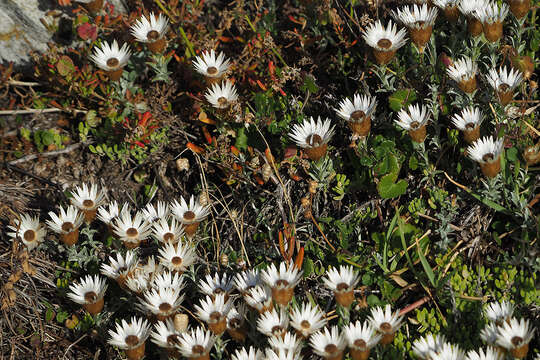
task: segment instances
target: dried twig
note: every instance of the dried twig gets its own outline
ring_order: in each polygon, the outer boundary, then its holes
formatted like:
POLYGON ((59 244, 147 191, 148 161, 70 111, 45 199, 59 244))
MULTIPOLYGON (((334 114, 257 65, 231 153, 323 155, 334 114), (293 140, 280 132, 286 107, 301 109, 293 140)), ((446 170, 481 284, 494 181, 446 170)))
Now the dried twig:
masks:
POLYGON ((55 156, 63 154, 68 153, 86 144, 87 143, 80 142, 82 143, 77 143, 70 145, 63 149, 46 152, 34 154, 31 154, 15 160, 8 162, 7 165, 14 165, 28 161, 33 160, 39 157, 44 157, 55 156))

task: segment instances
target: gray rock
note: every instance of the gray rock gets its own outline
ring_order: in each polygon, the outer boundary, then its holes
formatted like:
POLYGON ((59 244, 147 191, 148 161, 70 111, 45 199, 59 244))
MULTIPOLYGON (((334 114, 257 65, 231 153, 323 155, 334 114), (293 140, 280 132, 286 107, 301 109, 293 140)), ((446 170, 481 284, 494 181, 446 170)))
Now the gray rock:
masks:
MULTIPOLYGON (((54 23, 58 24, 59 18, 54 18, 45 14, 49 11, 54 9, 71 16, 71 11, 69 7, 63 7, 58 4, 57 0, 0 0, 0 63, 4 64, 13 61, 15 66, 19 67, 26 64, 31 60, 29 55, 31 51, 46 52, 48 48, 47 43, 55 40, 54 33, 49 32, 39 19, 43 19, 49 24, 54 23)), ((125 12, 124 0, 107 0, 115 6, 115 12, 125 12)))

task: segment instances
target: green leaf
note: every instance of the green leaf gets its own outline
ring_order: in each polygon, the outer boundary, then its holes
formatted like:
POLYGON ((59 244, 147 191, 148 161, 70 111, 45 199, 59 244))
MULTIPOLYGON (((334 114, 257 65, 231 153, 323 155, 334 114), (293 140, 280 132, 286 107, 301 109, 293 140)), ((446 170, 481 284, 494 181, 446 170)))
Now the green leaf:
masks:
POLYGON ((313 273, 314 269, 314 265, 312 260, 310 258, 306 257, 304 257, 303 265, 304 277, 306 277, 313 273))
POLYGON ((49 131, 45 131, 41 133, 41 140, 42 144, 46 146, 50 145, 54 143, 54 134, 49 131))
POLYGON ((63 76, 67 76, 71 74, 75 71, 75 67, 73 62, 71 58, 65 55, 63 55, 59 60, 57 64, 57 68, 60 75, 63 76))
POLYGON ((46 322, 51 322, 54 318, 56 314, 55 313, 53 309, 49 307, 46 311, 45 318, 46 322))
POLYGON ((418 159, 414 156, 410 156, 408 164, 410 169, 414 171, 415 170, 418 168, 418 159))
POLYGON ((395 92, 388 98, 390 108, 395 112, 400 111, 403 107, 407 106, 416 100, 416 92, 412 89, 403 89, 395 92))
POLYGON ((408 184, 405 180, 401 180, 394 184, 395 178, 395 174, 389 174, 382 177, 380 182, 377 185, 377 189, 381 197, 387 199, 394 198, 404 194, 406 191, 408 184))
POLYGON ((245 132, 245 126, 244 128, 243 126, 238 129, 236 139, 235 145, 238 149, 243 150, 247 150, 247 146, 248 138, 245 132))
POLYGON ((513 147, 506 150, 506 157, 510 162, 514 162, 517 161, 518 150, 514 147, 513 147))
POLYGON ((317 93, 319 88, 318 87, 315 83, 315 82, 312 76, 308 75, 304 77, 304 83, 301 87, 302 90, 304 91, 308 91, 314 94, 317 93))
POLYGON ((58 323, 63 323, 69 316, 69 314, 68 313, 64 311, 60 311, 60 312, 56 314, 56 319, 58 323))
POLYGON ((422 248, 419 246, 417 247, 418 255, 418 256, 420 260, 428 278, 433 286, 436 287, 436 282, 434 273, 425 256, 424 256, 422 248))

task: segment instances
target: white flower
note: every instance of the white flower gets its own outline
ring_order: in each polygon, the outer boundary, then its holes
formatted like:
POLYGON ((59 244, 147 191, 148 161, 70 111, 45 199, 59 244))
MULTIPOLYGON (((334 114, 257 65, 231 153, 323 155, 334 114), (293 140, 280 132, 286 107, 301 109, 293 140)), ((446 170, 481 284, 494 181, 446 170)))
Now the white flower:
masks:
POLYGON ((322 312, 319 307, 310 305, 312 304, 308 302, 307 303, 303 303, 302 307, 293 308, 290 314, 291 326, 294 328, 306 338, 326 325, 326 320, 322 312))
POLYGON ((238 95, 234 84, 229 80, 221 82, 221 86, 216 83, 212 84, 212 88, 207 90, 205 97, 210 104, 214 107, 220 109, 224 109, 230 106, 230 104, 238 100, 238 95))
POLYGON ((398 21, 399 21, 409 28, 412 28, 420 30, 434 25, 438 13, 438 9, 434 7, 430 7, 426 4, 419 6, 416 4, 409 6, 405 6, 392 12, 393 17, 398 21))
POLYGON ((108 207, 108 211, 105 206, 105 205, 99 207, 97 211, 97 218, 107 225, 111 224, 112 220, 118 216, 119 214, 119 207, 117 202, 116 201, 112 201, 107 205, 108 207))
POLYGON ((338 356, 345 349, 346 345, 346 341, 344 337, 339 331, 338 326, 332 326, 330 330, 326 328, 314 334, 310 338, 310 345, 312 348, 314 353, 322 357, 327 358, 333 358, 338 356))
POLYGON ((234 285, 240 293, 245 293, 251 289, 254 288, 261 283, 260 274, 259 269, 250 269, 236 274, 234 278, 234 285))
POLYGON ((137 212, 133 218, 130 213, 126 211, 121 213, 119 217, 114 220, 113 227, 114 231, 119 237, 123 242, 137 243, 141 241, 146 239, 151 233, 151 223, 147 222, 146 221, 141 213, 137 212))
POLYGON ((428 357, 432 360, 465 360, 465 352, 459 348, 459 346, 448 343, 444 343, 438 352, 432 352, 428 357))
POLYGON ((487 319, 491 322, 497 323, 499 325, 504 321, 509 319, 513 316, 514 307, 509 301, 504 300, 501 302, 492 302, 486 307, 485 312, 487 319))
POLYGON ((105 193, 103 190, 99 190, 97 184, 91 184, 90 187, 84 182, 80 187, 76 187, 74 191, 71 193, 72 197, 70 200, 72 204, 81 210, 93 210, 100 206, 104 203, 105 197, 105 193))
POLYGON ((303 358, 300 354, 283 350, 281 350, 267 349, 265 354, 266 358, 266 360, 300 360, 303 358))
POLYGON ((230 68, 230 63, 228 59, 225 59, 224 53, 219 53, 216 58, 216 52, 213 49, 208 52, 203 52, 201 56, 197 56, 193 62, 196 71, 205 76, 215 78, 219 78, 230 68))
POLYGON ((108 342, 112 345, 125 350, 133 349, 143 344, 150 335, 150 326, 147 320, 139 319, 132 317, 130 323, 124 320, 120 323, 116 323, 116 331, 109 329, 109 334, 111 338, 108 342))
POLYGON ((454 62, 454 64, 448 67, 447 70, 448 75, 455 81, 459 83, 462 81, 467 81, 473 78, 476 74, 478 70, 477 64, 471 58, 467 57, 462 57, 462 58, 454 62))
POLYGON ((150 203, 147 204, 145 208, 141 210, 147 222, 154 222, 160 219, 164 219, 168 217, 170 212, 169 209, 169 205, 163 201, 158 201, 156 207, 150 203))
POLYGON ((150 277, 147 273, 139 271, 135 271, 127 277, 125 283, 126 287, 132 291, 137 294, 141 294, 146 291, 149 287, 150 277))
POLYGON ((496 324, 492 323, 488 323, 485 328, 481 330, 480 335, 480 337, 486 344, 491 346, 495 346, 497 340, 498 332, 496 325, 496 324))
POLYGON ((264 356, 263 352, 250 346, 249 350, 244 349, 246 348, 237 349, 233 355, 232 356, 232 360, 264 360, 264 356))
POLYGON ((240 304, 235 307, 233 306, 230 310, 227 315, 227 327, 230 329, 239 329, 245 322, 247 311, 245 304, 240 304))
POLYGON ((326 287, 335 292, 348 291, 354 290, 354 288, 357 284, 360 279, 358 273, 350 266, 340 265, 339 270, 333 267, 327 271, 327 277, 323 279, 324 284, 325 282, 326 287))
POLYGON ((362 324, 359 320, 354 323, 355 324, 351 323, 343 329, 345 338, 346 338, 349 348, 354 349, 360 351, 365 351, 370 349, 374 347, 381 340, 382 336, 381 334, 378 334, 370 323, 366 323, 362 324))
POLYGON ((179 340, 179 344, 177 346, 183 356, 189 358, 198 358, 208 354, 213 346, 215 341, 215 337, 208 331, 205 331, 203 328, 199 327, 196 329, 182 334, 179 340))
POLYGON ((385 29, 379 20, 369 25, 362 35, 366 42, 369 46, 380 51, 396 51, 404 45, 406 44, 406 30, 404 29, 397 31, 397 26, 390 21, 385 29))
POLYGON ((483 118, 483 114, 481 110, 472 106, 464 108, 460 114, 456 114, 452 117, 452 121, 455 127, 463 131, 467 130, 471 130, 481 125, 483 118))
POLYGON ((279 352, 279 351, 296 353, 300 353, 302 346, 302 339, 297 338, 296 334, 294 334, 287 332, 282 336, 272 336, 268 338, 268 342, 271 348, 279 352))
POLYGON ((331 120, 326 118, 323 122, 319 116, 316 121, 311 116, 308 121, 304 120, 303 124, 295 124, 289 134, 292 140, 301 148, 316 148, 328 143, 334 134, 334 126, 331 127, 331 120))
POLYGON ((458 5, 461 12, 466 16, 476 16, 477 11, 488 6, 489 2, 489 0, 461 0, 458 5))
POLYGON ((90 55, 91 60, 100 68, 107 71, 114 71, 124 67, 127 63, 130 57, 131 53, 128 45, 126 42, 120 49, 115 39, 111 46, 107 42, 103 42, 101 48, 95 48, 94 54, 90 55))
POLYGON ((505 3, 502 3, 500 8, 496 1, 488 2, 488 5, 480 7, 476 10, 476 17, 483 23, 491 24, 496 23, 502 23, 508 14, 509 10, 509 6, 505 3))
POLYGON ((375 329, 379 332, 383 334, 387 334, 394 333, 398 330, 402 323, 403 317, 399 315, 399 311, 392 313, 391 307, 388 303, 384 309, 379 306, 371 310, 371 316, 369 320, 375 329))
POLYGON ((153 278, 151 286, 156 289, 166 289, 168 288, 180 291, 184 288, 183 277, 177 273, 172 273, 169 271, 164 271, 157 275, 153 278))
POLYGON ((506 92, 513 91, 522 82, 523 78, 522 73, 517 70, 511 68, 509 72, 507 70, 506 65, 498 70, 492 68, 487 75, 487 80, 490 85, 497 91, 502 92, 506 92))
POLYGON ((260 315, 257 321, 257 330, 268 337, 273 336, 282 336, 287 330, 289 323, 289 319, 287 314, 282 308, 279 313, 274 309, 272 311, 268 311, 260 315))
POLYGON ((162 289, 152 289, 144 293, 144 300, 141 300, 141 306, 139 306, 143 311, 147 310, 152 312, 153 314, 161 316, 168 316, 176 312, 180 306, 184 298, 184 294, 180 295, 180 289, 164 288, 162 289))
POLYGON ((161 14, 157 17, 152 13, 149 14, 149 21, 144 15, 131 26, 131 33, 137 41, 146 43, 147 42, 153 42, 162 38, 166 33, 168 29, 169 25, 168 19, 161 14))
POLYGON ((220 275, 217 273, 213 277, 208 274, 205 277, 205 281, 201 281, 199 284, 199 290, 203 293, 207 295, 213 295, 224 294, 229 293, 232 289, 232 281, 225 272, 220 279, 220 275))
POLYGON ((218 294, 213 297, 207 296, 206 299, 202 299, 200 305, 195 305, 194 307, 197 313, 198 318, 203 321, 209 324, 212 323, 216 323, 225 320, 233 305, 231 301, 225 301, 225 294, 218 294))
POLYGON ((441 9, 444 9, 448 7, 454 7, 458 6, 458 4, 459 0, 433 0, 434 5, 435 5, 441 9))
POLYGON ((179 223, 174 217, 169 222, 166 218, 162 218, 153 224, 153 231, 152 236, 160 242, 165 243, 177 243, 181 238, 184 234, 184 230, 179 223))
POLYGON ((422 127, 429 121, 430 117, 430 112, 427 107, 423 105, 421 106, 417 104, 414 105, 410 104, 407 109, 401 109, 398 114, 399 120, 395 120, 395 123, 401 127, 406 130, 416 130, 422 127))
POLYGON ((160 260, 162 265, 170 270, 178 271, 183 272, 197 260, 197 256, 194 249, 189 245, 185 245, 179 242, 175 244, 170 243, 159 249, 160 256, 160 260))
POLYGON ((182 196, 180 199, 180 203, 175 199, 171 206, 172 212, 181 223, 186 225, 194 223, 198 223, 205 219, 210 213, 210 207, 201 205, 192 194, 189 201, 189 206, 182 196))
POLYGON ((281 262, 278 270, 274 264, 272 264, 266 269, 262 271, 261 276, 263 281, 269 286, 273 288, 282 289, 294 287, 299 283, 302 277, 303 272, 299 270, 295 265, 287 266, 285 262, 281 262))
POLYGON ((476 140, 472 145, 470 145, 467 149, 469 156, 472 160, 477 162, 481 164, 496 162, 503 150, 503 138, 496 140, 492 139, 494 138, 490 136, 476 140))
POLYGON ((352 102, 349 98, 345 98, 339 105, 339 109, 336 109, 337 115, 346 121, 355 122, 362 121, 366 118, 371 117, 374 112, 377 102, 376 98, 371 96, 361 96, 358 94, 354 95, 352 102))
POLYGON ((413 344, 413 351, 416 356, 421 359, 429 359, 432 352, 438 353, 442 350, 443 346, 446 342, 444 335, 438 335, 429 334, 414 341, 413 344))
POLYGON ((79 210, 70 204, 65 211, 64 208, 60 207, 60 212, 59 216, 52 211, 48 213, 52 220, 52 221, 47 220, 46 223, 54 232, 62 234, 66 234, 78 229, 81 225, 84 219, 83 214, 78 211, 79 210))
POLYGON ((38 244, 44 241, 46 234, 46 228, 40 224, 38 216, 32 217, 30 214, 26 213, 20 215, 20 219, 14 218, 13 220, 14 226, 9 225, 7 229, 13 230, 13 232, 7 232, 7 236, 11 237, 13 240, 18 239, 23 242, 29 250, 36 248, 38 244))
POLYGON ((127 276, 127 274, 134 270, 138 263, 137 256, 136 252, 130 250, 126 252, 125 259, 121 253, 117 253, 117 257, 116 259, 112 256, 109 257, 109 261, 111 265, 103 264, 101 266, 101 273, 106 276, 110 278, 116 279, 120 276, 127 276))
POLYGON ((508 350, 517 349, 529 343, 532 339, 534 335, 535 328, 531 326, 528 320, 524 319, 519 320, 512 318, 509 322, 505 322, 497 328, 498 332, 496 344, 508 350))
POLYGON ((151 332, 152 342, 153 342, 160 347, 168 349, 173 349, 178 342, 181 333, 176 330, 173 321, 170 319, 168 319, 164 322, 159 320, 154 326, 154 331, 151 332))
POLYGON ((105 292, 107 288, 107 285, 104 278, 102 278, 98 275, 93 276, 87 275, 85 278, 81 279, 79 284, 73 284, 69 286, 70 291, 67 295, 71 300, 79 304, 93 304, 100 300, 104 297, 105 292))
POLYGON ((244 299, 247 304, 251 307, 258 310, 260 312, 264 310, 269 308, 272 303, 272 295, 271 291, 268 287, 259 285, 246 291, 244 295, 244 299))
POLYGON ((478 352, 477 352, 473 350, 469 351, 467 354, 466 360, 502 360, 505 358, 504 357, 499 351, 494 348, 489 346, 490 347, 487 347, 485 353, 483 349, 479 349, 478 352))

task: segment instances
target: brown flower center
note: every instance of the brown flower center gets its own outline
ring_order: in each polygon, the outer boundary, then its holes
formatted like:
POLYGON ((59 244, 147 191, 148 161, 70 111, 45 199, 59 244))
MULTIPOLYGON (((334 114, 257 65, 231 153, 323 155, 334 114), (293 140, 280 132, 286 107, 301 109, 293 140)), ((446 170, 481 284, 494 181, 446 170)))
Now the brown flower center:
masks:
POLYGON ((196 215, 193 211, 189 210, 185 212, 184 212, 183 216, 184 220, 191 221, 195 219, 196 215))
POLYGON ((520 345, 523 340, 524 339, 518 336, 513 336, 515 337, 512 337, 511 341, 514 346, 516 346, 520 345))
POLYGON ((147 39, 150 41, 154 41, 158 40, 160 36, 159 32, 155 30, 152 30, 147 33, 147 39))
POLYGON ((380 39, 377 43, 378 46, 384 49, 389 49, 392 45, 392 44, 391 40, 384 38, 382 39, 380 39))
POLYGON ((233 328, 237 329, 241 327, 242 322, 241 320, 237 318, 234 318, 229 321, 229 325, 232 329, 233 328))
POLYGON ((366 114, 361 110, 357 110, 353 112, 350 117, 352 119, 350 120, 356 121, 360 120, 364 118, 366 114))
POLYGON ((136 228, 130 227, 132 228, 128 228, 126 232, 126 235, 131 238, 135 238, 138 234, 138 232, 136 228))
POLYGON ((182 258, 178 256, 174 256, 171 260, 171 262, 174 266, 178 266, 182 264, 182 258))
POLYGON ((412 123, 411 121, 410 127, 415 130, 419 128, 420 124, 418 121, 413 121, 412 123))
POLYGON ((385 333, 391 332, 392 328, 391 324, 387 322, 383 322, 380 326, 380 330, 385 333))
POLYGON ((349 285, 346 283, 340 283, 336 286, 336 290, 339 291, 345 291, 349 290, 349 285))
POLYGON ((300 324, 303 329, 309 329, 311 326, 310 322, 306 320, 302 320, 300 324))
POLYGON ((70 232, 74 230, 74 224, 70 222, 64 222, 61 227, 64 232, 70 232))
POLYGON ((175 239, 173 238, 175 237, 173 233, 168 232, 163 235, 163 238, 164 242, 169 242, 175 239))
POLYGON ((354 346, 361 349, 365 349, 367 345, 365 341, 362 339, 356 339, 354 342, 354 346))
POLYGON ((111 68, 113 68, 118 67, 120 62, 119 61, 117 58, 109 58, 106 63, 107 66, 111 68))
POLYGON ((220 287, 216 287, 213 291, 214 295, 224 294, 225 292, 225 290, 224 289, 220 287))
POLYGON ((338 347, 334 344, 328 344, 327 346, 326 344, 324 351, 329 354, 334 354, 338 352, 338 347))
POLYGON ((482 161, 488 162, 494 160, 494 154, 490 153, 486 153, 488 154, 483 155, 482 159, 484 160, 482 161))
POLYGON ((139 342, 139 338, 135 335, 130 335, 125 338, 125 343, 129 346, 131 347, 137 345, 139 342))
POLYGON ((510 87, 510 85, 505 83, 501 84, 500 84, 498 88, 498 91, 504 93, 509 91, 510 87))
POLYGON ((217 101, 220 106, 225 106, 228 102, 227 98, 222 96, 220 97, 219 97, 217 101))
POLYGON ((168 303, 161 303, 159 306, 159 310, 162 312, 168 312, 172 309, 172 305, 168 303))
POLYGON ((172 345, 178 344, 179 342, 179 336, 176 334, 172 334, 167 337, 167 344, 172 345))
POLYGON ((283 279, 280 279, 276 281, 276 286, 279 287, 285 287, 289 286, 289 282, 288 281, 283 279))
POLYGON ((284 330, 282 326, 276 325, 277 326, 273 326, 271 330, 271 333, 275 336, 281 335, 281 334, 284 330))
POLYGON ((93 201, 89 199, 85 199, 82 203, 83 207, 87 208, 91 208, 94 207, 94 201, 93 201))
POLYGON ((222 318, 222 314, 220 312, 216 311, 215 311, 211 313, 209 317, 211 323, 212 322, 217 322, 222 318))
POLYGON ((313 147, 317 147, 322 145, 323 141, 322 137, 317 134, 310 134, 306 139, 306 143, 309 145, 313 147))
POLYGON ((36 240, 37 236, 37 234, 34 230, 30 229, 24 232, 23 237, 25 241, 30 242, 36 240))
POLYGON ((85 293, 84 298, 86 302, 91 304, 95 303, 98 299, 98 295, 93 291, 90 291, 85 293))
POLYGON ((214 75, 218 73, 218 69, 216 68, 217 67, 211 66, 207 68, 207 74, 210 75, 214 75))
POLYGON ((205 348, 201 345, 197 344, 192 347, 192 353, 195 354, 200 355, 204 354, 205 350, 205 348))
POLYGON ((419 21, 415 22, 415 25, 421 28, 424 28, 426 24, 426 22, 424 21, 419 21))
POLYGON ((465 126, 465 128, 471 130, 475 128, 476 127, 475 123, 469 122, 471 123, 467 123, 465 126))

